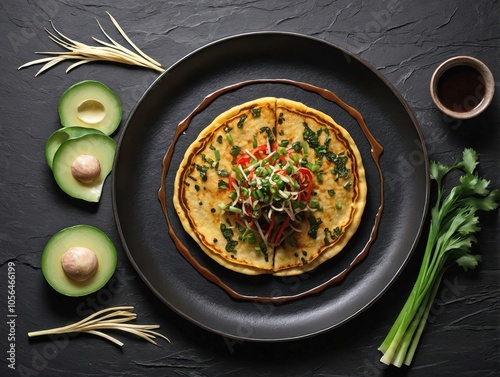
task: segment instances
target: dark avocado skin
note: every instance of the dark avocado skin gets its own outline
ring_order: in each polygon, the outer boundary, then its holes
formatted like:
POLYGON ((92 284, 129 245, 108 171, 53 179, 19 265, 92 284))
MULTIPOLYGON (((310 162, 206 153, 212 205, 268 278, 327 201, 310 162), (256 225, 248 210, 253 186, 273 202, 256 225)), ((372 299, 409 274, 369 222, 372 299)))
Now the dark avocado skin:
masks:
POLYGON ((79 138, 88 134, 103 134, 101 131, 96 129, 77 126, 72 126, 59 129, 52 134, 49 138, 46 143, 45 150, 45 157, 48 165, 52 170, 53 160, 54 156, 57 150, 65 141, 79 138))
POLYGON ((55 154, 53 162, 53 172, 55 180, 61 189, 67 194, 75 198, 84 200, 90 202, 99 202, 104 182, 112 169, 116 147, 116 142, 111 138, 101 133, 98 133, 85 135, 79 138, 68 140, 61 145, 55 154), (71 165, 75 158, 83 154, 88 154, 93 156, 100 162, 101 168, 100 176, 94 181, 90 183, 82 183, 76 180, 71 173, 71 165))
POLYGON ((114 91, 101 82, 93 80, 84 80, 71 86, 61 95, 58 106, 58 112, 62 127, 79 126, 97 129, 109 136, 118 128, 122 118, 122 106, 118 97, 114 91), (87 123, 77 116, 78 108, 84 100, 94 100, 101 103, 106 110, 106 114, 102 121, 94 124, 87 123))

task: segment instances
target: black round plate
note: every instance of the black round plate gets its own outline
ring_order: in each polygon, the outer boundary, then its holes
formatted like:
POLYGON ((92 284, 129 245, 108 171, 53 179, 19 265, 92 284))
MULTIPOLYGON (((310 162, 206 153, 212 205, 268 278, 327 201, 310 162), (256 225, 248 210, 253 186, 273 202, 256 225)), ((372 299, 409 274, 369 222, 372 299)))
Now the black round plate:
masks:
MULTIPOLYGON (((171 67, 152 84, 129 117, 120 140, 113 172, 113 203, 117 226, 128 257, 142 279, 161 300, 177 313, 204 328, 230 338, 269 341, 296 339, 314 335, 343 324, 373 303, 393 282, 407 262, 419 238, 427 209, 429 189, 428 161, 422 135, 416 120, 408 106, 387 80, 372 67, 355 56, 329 43, 298 34, 271 32, 262 32, 235 36, 212 43, 190 54, 171 67), (329 287, 321 293, 279 304, 235 300, 219 287, 207 281, 180 255, 169 236, 157 194, 161 183, 162 159, 172 141, 177 125, 208 95, 225 86, 252 79, 287 79, 304 82, 334 91, 344 101, 361 112, 371 132, 384 148, 381 164, 384 177, 385 205, 377 239, 365 260, 353 269, 343 282, 329 287)), ((344 110, 319 96, 291 85, 266 83, 245 86, 221 96, 194 118, 185 136, 180 138, 167 180, 167 202, 174 229, 200 261, 236 290, 244 294, 293 295, 317 285, 345 269, 367 242, 380 202, 380 178, 370 154, 370 146, 358 125, 344 110), (171 204, 174 177, 185 150, 203 128, 220 113, 233 106, 263 96, 283 97, 298 101, 329 114, 350 132, 361 151, 367 174, 369 192, 366 209, 359 230, 343 252, 314 271, 303 275, 286 278, 241 275, 222 268, 202 253, 195 243, 186 236, 171 204)))

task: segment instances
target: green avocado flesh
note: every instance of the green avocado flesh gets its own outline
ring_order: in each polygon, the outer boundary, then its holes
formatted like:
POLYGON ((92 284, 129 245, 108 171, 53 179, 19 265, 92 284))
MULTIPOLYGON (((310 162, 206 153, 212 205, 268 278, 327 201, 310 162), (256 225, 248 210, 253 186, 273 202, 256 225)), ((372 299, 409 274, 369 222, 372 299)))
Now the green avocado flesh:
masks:
POLYGON ((104 182, 112 169, 116 147, 115 141, 111 138, 102 134, 88 134, 78 138, 65 141, 59 147, 54 155, 52 168, 54 177, 57 183, 62 190, 70 196, 90 202, 98 202, 100 199, 104 182), (71 165, 81 155, 87 155, 95 157, 99 161, 101 168, 100 174, 91 183, 83 183, 73 176, 71 165))
POLYGON ((109 280, 115 271, 117 262, 117 255, 115 247, 107 235, 100 230, 94 227, 86 225, 76 225, 62 230, 55 234, 49 241, 45 247, 42 254, 41 265, 43 275, 49 284, 57 291, 67 296, 82 296, 87 295, 96 291, 103 287, 109 280), (84 281, 77 281, 68 277, 62 266, 61 260, 65 252, 72 247, 84 247, 92 251, 96 255, 98 262, 97 270, 94 275, 84 281))
POLYGON ((61 97, 59 102, 58 109, 60 120, 63 127, 74 126, 98 129, 107 135, 110 135, 116 130, 120 123, 122 118, 122 109, 120 101, 114 92, 101 82, 90 80, 86 80, 73 85, 64 92, 61 97))
POLYGON ((54 155, 62 143, 68 140, 75 139, 88 134, 94 133, 103 134, 102 132, 96 129, 87 128, 83 127, 64 127, 54 132, 49 138, 46 143, 45 150, 45 156, 48 166, 52 169, 54 155))

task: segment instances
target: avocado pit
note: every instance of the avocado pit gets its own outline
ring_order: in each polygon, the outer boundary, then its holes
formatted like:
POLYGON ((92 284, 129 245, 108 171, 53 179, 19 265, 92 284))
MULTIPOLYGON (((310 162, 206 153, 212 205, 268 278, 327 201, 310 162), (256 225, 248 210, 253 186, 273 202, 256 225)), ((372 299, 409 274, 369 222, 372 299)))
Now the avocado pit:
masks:
POLYGON ((78 105, 76 113, 77 117, 83 122, 89 124, 96 124, 102 121, 106 115, 106 110, 103 104, 97 100, 91 99, 87 99, 78 105))
POLYGON ((71 165, 71 172, 74 178, 79 181, 83 183, 90 183, 96 180, 100 176, 101 172, 101 165, 98 159, 92 155, 84 154, 76 157, 71 165))
POLYGON ((77 281, 85 281, 92 277, 96 272, 98 268, 98 260, 96 254, 91 250, 85 247, 80 247, 78 246, 69 248, 61 257, 61 263, 64 273, 71 279, 77 281))

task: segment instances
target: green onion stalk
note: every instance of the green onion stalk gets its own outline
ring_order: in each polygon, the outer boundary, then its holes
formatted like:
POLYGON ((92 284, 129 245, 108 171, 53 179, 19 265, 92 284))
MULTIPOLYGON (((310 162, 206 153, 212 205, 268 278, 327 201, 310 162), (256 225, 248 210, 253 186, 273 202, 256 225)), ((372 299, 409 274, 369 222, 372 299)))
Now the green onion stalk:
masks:
POLYGON ((475 213, 479 210, 488 211, 497 208, 500 200, 500 193, 499 189, 489 190, 488 187, 490 182, 478 176, 476 169, 479 163, 477 153, 472 149, 468 148, 463 151, 462 160, 450 167, 444 165, 438 162, 430 161, 430 176, 437 184, 437 197, 435 206, 431 211, 431 220, 428 238, 418 276, 411 292, 404 306, 379 349, 383 354, 381 362, 399 367, 411 364, 428 319, 429 314, 445 273, 452 266, 457 264, 465 270, 474 269, 481 260, 481 256, 471 252, 471 245, 477 242, 475 235, 480 229, 479 220, 475 213), (443 180, 446 175, 455 170, 461 171, 460 184, 456 186, 445 196, 443 180))

